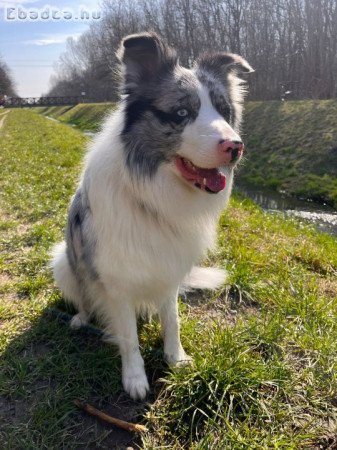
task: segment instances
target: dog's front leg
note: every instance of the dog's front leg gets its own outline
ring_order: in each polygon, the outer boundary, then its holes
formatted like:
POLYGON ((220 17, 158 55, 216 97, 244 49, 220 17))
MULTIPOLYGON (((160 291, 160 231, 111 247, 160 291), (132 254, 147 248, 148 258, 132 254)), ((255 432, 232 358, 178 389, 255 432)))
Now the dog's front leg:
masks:
POLYGON ((125 391, 134 399, 144 399, 149 389, 149 386, 144 367, 144 362, 139 349, 139 344, 137 332, 137 326, 136 315, 134 305, 127 300, 123 301, 122 297, 118 297, 118 302, 115 296, 111 305, 111 312, 107 311, 108 318, 111 325, 107 327, 107 331, 112 334, 117 341, 122 360, 122 380, 125 391))
POLYGON ((173 294, 168 296, 167 300, 163 303, 159 311, 159 315, 162 328, 162 334, 164 342, 164 351, 166 360, 171 366, 176 367, 182 366, 188 364, 192 361, 192 358, 185 353, 180 340, 180 331, 178 311, 178 295, 176 291, 173 294))

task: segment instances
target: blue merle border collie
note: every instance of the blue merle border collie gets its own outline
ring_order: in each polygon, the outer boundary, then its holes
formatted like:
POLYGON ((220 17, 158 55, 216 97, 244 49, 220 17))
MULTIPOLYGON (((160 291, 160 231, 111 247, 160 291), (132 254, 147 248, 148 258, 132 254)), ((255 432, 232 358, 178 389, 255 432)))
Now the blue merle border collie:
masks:
POLYGON ((95 314, 118 345, 122 360, 122 379, 124 388, 132 398, 144 399, 149 387, 139 346, 136 321, 137 313, 145 309, 157 312, 161 323, 165 357, 170 365, 179 366, 192 361, 181 346, 177 305, 178 292, 183 289, 200 288, 216 289, 225 281, 225 270, 195 267, 215 243, 217 219, 227 203, 232 189, 233 170, 243 154, 244 146, 238 133, 245 89, 237 73, 254 71, 241 56, 228 53, 203 54, 190 70, 180 65, 175 51, 153 32, 146 32, 126 37, 122 42, 118 55, 121 63, 123 96, 118 108, 106 121, 101 131, 91 143, 78 189, 71 202, 65 240, 54 248, 52 266, 56 283, 66 299, 73 303, 78 310, 71 323, 74 329, 86 323, 95 314))

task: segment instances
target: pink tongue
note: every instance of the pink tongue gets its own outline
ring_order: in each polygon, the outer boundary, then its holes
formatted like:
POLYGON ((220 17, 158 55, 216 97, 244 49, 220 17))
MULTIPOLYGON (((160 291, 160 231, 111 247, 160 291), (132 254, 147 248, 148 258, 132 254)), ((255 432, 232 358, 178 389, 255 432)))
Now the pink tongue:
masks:
MULTIPOLYGON (((224 175, 216 169, 203 169, 199 168, 196 172, 202 179, 206 179, 206 186, 213 192, 218 192, 224 189, 226 184, 226 179, 225 175, 224 175)), ((200 184, 202 185, 202 181, 200 184)))

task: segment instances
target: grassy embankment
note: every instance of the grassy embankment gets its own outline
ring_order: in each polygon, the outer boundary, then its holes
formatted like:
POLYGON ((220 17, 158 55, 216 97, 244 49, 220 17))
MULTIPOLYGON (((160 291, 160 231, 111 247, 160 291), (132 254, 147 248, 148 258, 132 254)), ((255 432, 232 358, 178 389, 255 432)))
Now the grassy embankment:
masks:
MULTIPOLYGON (((247 150, 245 164, 241 166, 238 178, 238 182, 258 187, 284 191, 290 194, 322 202, 326 202, 337 208, 337 99, 327 101, 247 102, 243 131, 243 135, 247 150)), ((113 106, 109 104, 95 105, 83 104, 70 109, 66 107, 46 108, 42 109, 43 114, 51 116, 65 122, 74 124, 83 130, 96 130, 99 119, 113 106)))
POLYGON ((78 131, 48 120, 32 112, 17 109, 10 112, 0 133, 2 248, 0 263, 1 274, 0 333, 1 362, 0 375, 0 413, 3 417, 1 443, 5 449, 66 448, 125 448, 132 441, 129 435, 121 435, 78 412, 73 404, 74 398, 82 398, 101 407, 116 416, 133 420, 141 414, 151 431, 144 436, 142 447, 148 449, 168 448, 173 449, 302 449, 335 448, 337 428, 337 277, 337 243, 335 239, 292 221, 269 215, 247 200, 234 197, 219 223, 219 246, 207 262, 228 268, 230 274, 228 286, 215 295, 187 299, 180 304, 183 343, 194 359, 193 366, 175 371, 168 370, 162 358, 159 326, 155 320, 140 327, 141 345, 153 392, 147 412, 142 410, 143 405, 130 402, 121 394, 120 361, 115 349, 86 331, 75 332, 46 313, 50 306, 65 307, 59 292, 55 290, 47 267, 48 253, 53 243, 62 238, 68 204, 78 177, 86 138, 78 131))
POLYGON ((291 194, 325 202, 337 208, 337 100, 270 102, 251 102, 247 104, 244 127, 244 139, 248 149, 246 164, 240 172, 239 181, 260 187, 266 187, 285 191, 291 194))
POLYGON ((90 104, 79 104, 75 106, 66 106, 44 107, 34 108, 34 110, 42 114, 56 119, 62 122, 75 126, 81 130, 90 131, 97 131, 99 128, 104 117, 110 110, 114 108, 114 104, 110 103, 94 103, 90 104))

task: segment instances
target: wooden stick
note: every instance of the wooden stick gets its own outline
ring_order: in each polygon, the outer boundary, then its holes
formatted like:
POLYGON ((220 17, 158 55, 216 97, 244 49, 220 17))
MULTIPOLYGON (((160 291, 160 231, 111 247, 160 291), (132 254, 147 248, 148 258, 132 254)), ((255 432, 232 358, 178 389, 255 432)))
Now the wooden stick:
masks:
POLYGON ((127 422, 110 416, 90 405, 82 402, 78 400, 74 400, 74 404, 79 408, 82 409, 91 415, 95 416, 99 418, 108 423, 131 432, 147 432, 148 430, 146 427, 140 424, 136 424, 127 422))

